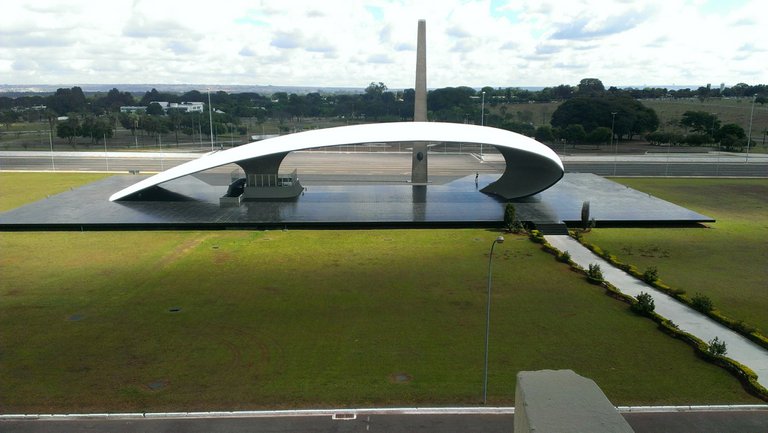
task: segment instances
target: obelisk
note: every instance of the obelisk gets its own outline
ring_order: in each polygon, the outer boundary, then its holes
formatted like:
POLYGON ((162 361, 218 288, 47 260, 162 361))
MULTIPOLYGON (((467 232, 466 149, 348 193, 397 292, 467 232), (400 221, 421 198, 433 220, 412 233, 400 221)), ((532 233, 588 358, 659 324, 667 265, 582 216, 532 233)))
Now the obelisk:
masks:
MULTIPOLYGON (((414 107, 414 122, 427 122, 427 100, 426 77, 426 24, 425 20, 419 20, 417 34, 417 52, 414 107)), ((412 161, 412 175, 411 182, 415 185, 426 185, 428 182, 428 163, 427 159, 428 148, 426 142, 416 142, 413 144, 412 161)))

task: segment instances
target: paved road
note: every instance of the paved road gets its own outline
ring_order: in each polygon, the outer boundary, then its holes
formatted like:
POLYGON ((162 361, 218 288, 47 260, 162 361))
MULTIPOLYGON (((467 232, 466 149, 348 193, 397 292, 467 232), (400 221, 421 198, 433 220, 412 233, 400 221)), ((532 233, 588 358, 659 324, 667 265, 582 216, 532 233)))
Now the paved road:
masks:
MULTIPOLYGON (((679 155, 668 156, 656 154, 652 155, 584 156, 563 156, 565 168, 570 172, 584 172, 607 176, 731 176, 768 177, 768 157, 761 155, 752 156, 747 164, 743 155, 679 155)), ((0 152, 0 170, 114 171, 121 172, 136 170, 143 172, 158 172, 198 157, 196 153, 87 152, 0 152)), ((282 170, 286 172, 298 169, 300 174, 357 174, 410 176, 411 155, 406 153, 326 152, 296 152, 290 154, 283 163, 282 170)), ((475 154, 435 153, 430 154, 430 175, 466 175, 476 172, 486 173, 501 172, 505 166, 499 154, 485 154, 482 160, 475 154)), ((221 172, 230 172, 238 168, 234 164, 216 169, 221 172)))
MULTIPOLYGON (((78 420, 0 420, 0 431, 7 433, 27 433, 50 432, 65 433, 84 432, 159 433, 163 432, 210 433, 267 432, 283 433, 352 432, 377 432, 408 433, 412 432, 435 433, 511 433, 513 429, 514 415, 508 413, 503 414, 371 414, 359 413, 352 419, 333 419, 331 415, 315 416, 238 417, 216 418, 143 418, 110 420, 102 419, 78 420)), ((765 433, 768 429, 768 410, 756 411, 700 412, 627 413, 623 415, 636 433, 765 433)))

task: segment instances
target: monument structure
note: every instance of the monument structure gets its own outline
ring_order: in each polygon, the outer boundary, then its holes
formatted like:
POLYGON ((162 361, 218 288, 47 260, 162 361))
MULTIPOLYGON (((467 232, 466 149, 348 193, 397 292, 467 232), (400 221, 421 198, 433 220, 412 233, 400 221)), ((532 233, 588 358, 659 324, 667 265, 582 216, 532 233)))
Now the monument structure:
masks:
POLYGON ((299 197, 304 190, 296 171, 286 174, 279 174, 280 164, 290 152, 324 147, 373 143, 407 143, 412 145, 412 170, 410 182, 418 193, 419 201, 423 201, 428 183, 428 143, 460 143, 493 145, 505 159, 505 170, 500 178, 486 186, 480 191, 507 199, 521 198, 541 192, 558 182, 564 176, 564 168, 560 159, 552 149, 528 137, 509 131, 481 126, 448 123, 428 122, 427 114, 426 59, 426 21, 419 19, 417 29, 417 51, 413 122, 401 122, 355 125, 301 132, 271 138, 208 154, 145 179, 112 195, 110 201, 123 199, 177 178, 233 163, 239 165, 246 174, 242 187, 231 188, 219 203, 223 205, 239 204, 243 200, 267 200, 299 197))
MULTIPOLYGON (((426 24, 425 20, 419 20, 417 34, 417 50, 415 88, 414 109, 414 122, 427 122, 427 100, 426 77, 426 24)), ((414 142, 412 154, 412 175, 411 182, 415 185, 426 185, 428 182, 428 142, 414 142)))

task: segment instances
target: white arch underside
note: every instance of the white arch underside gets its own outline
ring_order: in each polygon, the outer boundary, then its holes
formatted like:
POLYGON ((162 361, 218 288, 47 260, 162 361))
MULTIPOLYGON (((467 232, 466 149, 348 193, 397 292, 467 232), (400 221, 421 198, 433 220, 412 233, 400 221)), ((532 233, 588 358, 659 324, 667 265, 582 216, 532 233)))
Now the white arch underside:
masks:
MULTIPOLYGON (((527 170, 524 177, 531 178, 531 192, 508 194, 521 196, 534 194, 556 183, 562 176, 564 169, 559 157, 548 147, 528 137, 512 132, 495 128, 472 125, 430 122, 397 122, 346 126, 301 132, 250 143, 234 148, 206 154, 199 158, 169 169, 143 180, 112 195, 109 201, 116 201, 144 190, 181 177, 224 165, 275 154, 332 146, 372 143, 415 142, 484 144, 497 147, 505 157, 507 166, 501 180, 517 168, 527 170)), ((497 191, 489 191, 504 196, 497 191)))

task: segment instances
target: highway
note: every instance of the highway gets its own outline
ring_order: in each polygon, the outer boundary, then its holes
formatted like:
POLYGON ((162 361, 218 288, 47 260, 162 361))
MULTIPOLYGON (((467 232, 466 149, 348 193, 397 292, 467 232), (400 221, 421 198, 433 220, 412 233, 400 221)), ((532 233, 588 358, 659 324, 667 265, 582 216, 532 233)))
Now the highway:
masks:
MULTIPOLYGON (((751 155, 748 160, 744 154, 651 154, 647 155, 582 155, 561 157, 567 172, 586 172, 606 176, 639 176, 756 177, 768 177, 768 155, 760 154, 751 155)), ((14 171, 85 171, 127 173, 134 170, 143 173, 159 172, 198 157, 201 153, 151 152, 72 152, 6 151, 0 153, 0 170, 14 171)), ((281 171, 286 173, 297 169, 301 175, 314 174, 331 175, 410 176, 411 155, 406 152, 295 152, 288 155, 282 165, 281 171)), ((429 154, 429 173, 436 176, 466 175, 478 172, 485 173, 502 172, 504 165, 502 157, 498 154, 454 153, 434 153, 429 154)), ((228 173, 239 168, 232 164, 215 170, 228 173)))

